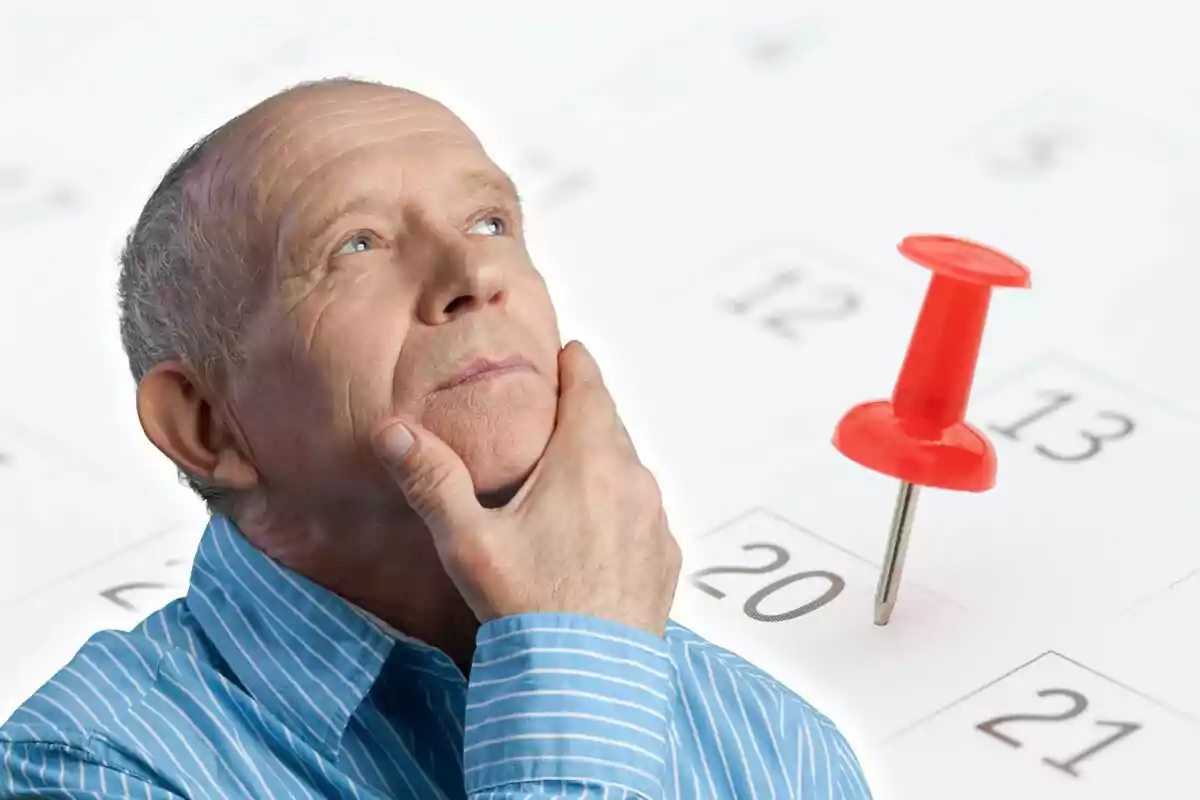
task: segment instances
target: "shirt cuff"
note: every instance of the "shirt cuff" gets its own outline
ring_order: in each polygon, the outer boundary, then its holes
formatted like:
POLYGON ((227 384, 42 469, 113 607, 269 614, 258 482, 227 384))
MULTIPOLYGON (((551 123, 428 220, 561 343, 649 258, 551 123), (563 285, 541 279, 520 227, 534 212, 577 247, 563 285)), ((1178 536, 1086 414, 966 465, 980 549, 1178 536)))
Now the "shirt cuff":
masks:
POLYGON ((578 614, 536 613, 500 618, 480 626, 469 683, 464 736, 464 770, 468 794, 500 786, 551 780, 625 789, 640 796, 661 796, 666 767, 668 714, 671 702, 672 668, 665 641, 649 633, 615 622, 578 614))

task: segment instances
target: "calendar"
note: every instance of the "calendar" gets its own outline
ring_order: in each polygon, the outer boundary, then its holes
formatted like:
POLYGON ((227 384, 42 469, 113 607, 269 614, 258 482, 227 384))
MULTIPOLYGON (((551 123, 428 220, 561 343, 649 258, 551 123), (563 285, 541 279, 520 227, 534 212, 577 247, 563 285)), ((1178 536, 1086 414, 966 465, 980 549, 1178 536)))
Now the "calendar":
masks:
MULTIPOLYGON (((12 254, 0 303, 5 396, 0 403, 0 717, 8 714, 99 628, 128 628, 183 591, 205 516, 138 430, 112 303, 116 248, 157 176, 194 137, 284 84, 349 72, 426 90, 461 112, 522 190, 534 259, 547 278, 565 337, 582 339, 596 355, 641 455, 660 480, 672 527, 686 554, 674 618, 764 668, 833 719, 849 737, 880 800, 1200 797, 1200 567, 1200 495, 1193 453, 1200 449, 1200 375, 1192 352, 1200 337, 1200 78, 1199 21, 1131 18, 804 17, 782 4, 713 4, 711 14, 500 15, 481 6, 478 26, 367 2, 381 20, 348 39, 324 36, 319 6, 279 22, 267 45, 260 36, 189 18, 236 53, 217 69, 197 69, 204 42, 157 46, 170 69, 147 75, 115 56, 137 42, 138 26, 64 31, 97 59, 98 85, 83 98, 65 66, 3 89, 31 111, 0 135, 0 240, 12 254), (837 420, 857 402, 890 396, 930 275, 895 250, 911 233, 942 233, 985 242, 1030 266, 1032 290, 994 292, 966 419, 988 435, 998 455, 997 486, 986 493, 922 491, 896 609, 888 626, 874 626, 871 612, 898 483, 847 460, 830 443, 837 420), (95 116, 107 107, 130 126, 100 135, 66 124, 71 100, 95 116)), ((147 30, 172 24, 171 11, 145 8, 147 30)))

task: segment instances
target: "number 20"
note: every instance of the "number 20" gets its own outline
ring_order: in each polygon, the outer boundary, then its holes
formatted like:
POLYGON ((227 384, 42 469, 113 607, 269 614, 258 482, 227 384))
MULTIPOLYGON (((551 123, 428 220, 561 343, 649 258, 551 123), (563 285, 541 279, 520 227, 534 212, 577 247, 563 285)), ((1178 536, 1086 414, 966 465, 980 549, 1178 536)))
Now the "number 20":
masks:
MULTIPOLYGON (((845 587, 845 580, 835 573, 821 570, 813 570, 794 573, 778 579, 758 589, 747 598, 743 606, 744 613, 750 618, 760 622, 782 622, 798 618, 819 609, 837 597, 845 587), (776 592, 794 583, 813 578, 826 580, 829 586, 819 597, 797 608, 778 614, 763 614, 759 609, 760 604, 776 592)), ((765 550, 774 554, 774 560, 762 566, 714 566, 696 572, 692 577, 693 585, 718 600, 727 596, 725 592, 700 579, 701 577, 722 574, 747 574, 760 575, 773 572, 787 564, 791 556, 783 547, 767 543, 743 544, 743 551, 765 550)))

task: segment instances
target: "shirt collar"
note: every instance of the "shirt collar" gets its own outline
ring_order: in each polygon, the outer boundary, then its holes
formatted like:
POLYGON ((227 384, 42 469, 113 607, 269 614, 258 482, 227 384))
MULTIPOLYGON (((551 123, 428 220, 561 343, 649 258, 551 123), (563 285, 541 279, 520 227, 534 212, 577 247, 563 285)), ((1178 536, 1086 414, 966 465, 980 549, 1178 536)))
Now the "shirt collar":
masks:
POLYGON ((344 601, 362 616, 374 624, 379 629, 395 640, 423 648, 430 648, 433 647, 422 640, 399 631, 383 620, 372 613, 348 601, 344 601))
POLYGON ((445 665, 429 664, 430 655, 441 651, 392 629, 372 615, 272 559, 246 541, 233 522, 223 515, 212 515, 197 550, 186 603, 244 689, 299 736, 330 758, 336 757, 342 736, 353 714, 371 690, 394 649, 408 650, 405 660, 420 660, 435 673, 445 665))

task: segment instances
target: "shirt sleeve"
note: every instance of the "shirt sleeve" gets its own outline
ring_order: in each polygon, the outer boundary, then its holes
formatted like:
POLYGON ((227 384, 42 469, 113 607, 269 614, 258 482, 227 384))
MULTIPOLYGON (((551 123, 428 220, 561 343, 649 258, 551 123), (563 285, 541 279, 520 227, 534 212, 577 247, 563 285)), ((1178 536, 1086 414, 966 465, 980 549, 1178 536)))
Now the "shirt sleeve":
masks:
POLYGON ((181 796, 152 784, 127 772, 103 764, 84 751, 70 745, 27 742, 0 742, 0 800, 126 800, 185 800, 181 796))
POLYGON ((667 630, 684 645, 678 664, 680 690, 685 697, 678 726, 696 751, 706 755, 694 763, 681 764, 681 785, 685 791, 691 786, 689 797, 721 798, 772 797, 781 800, 871 800, 871 793, 851 746, 832 721, 793 691, 759 667, 672 621, 667 630))
POLYGON ((672 667, 664 640, 626 625, 583 615, 540 613, 506 617, 484 624, 479 631, 468 690, 464 739, 465 784, 469 797, 506 798, 610 796, 657 800, 663 797, 668 748, 667 727, 671 704, 672 667))
POLYGON ((872 800, 872 795, 861 766, 846 738, 830 719, 780 684, 778 690, 783 712, 784 763, 793 770, 794 780, 793 785, 797 798, 820 798, 824 800, 872 800))

